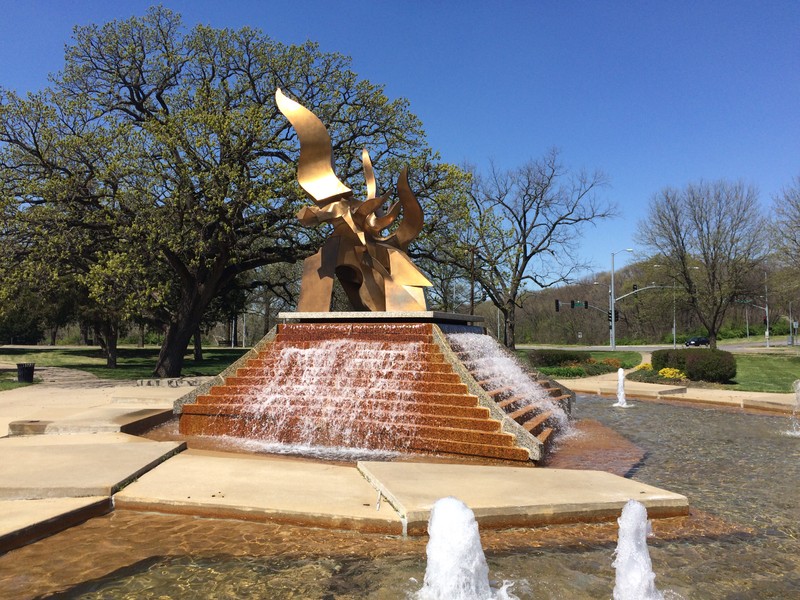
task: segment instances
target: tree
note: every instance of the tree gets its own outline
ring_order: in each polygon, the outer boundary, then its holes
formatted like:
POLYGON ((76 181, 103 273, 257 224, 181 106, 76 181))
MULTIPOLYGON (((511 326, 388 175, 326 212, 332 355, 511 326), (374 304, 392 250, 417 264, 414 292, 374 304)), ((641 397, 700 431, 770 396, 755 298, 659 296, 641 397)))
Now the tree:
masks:
POLYGON ((639 235, 643 244, 653 250, 659 263, 664 264, 688 297, 689 304, 708 333, 712 348, 716 348, 717 335, 727 312, 736 300, 745 298, 754 288, 749 276, 766 258, 766 223, 759 211, 757 191, 751 186, 723 181, 711 183, 702 182, 688 185, 682 190, 667 188, 652 197, 647 219, 639 224, 639 235))
POLYGON ((613 207, 597 198, 597 193, 607 182, 602 173, 571 173, 562 164, 557 150, 551 150, 541 159, 529 162, 518 168, 504 172, 493 165, 485 178, 473 172, 472 185, 467 191, 468 211, 451 229, 442 233, 451 239, 441 240, 427 250, 427 259, 456 263, 468 281, 471 275, 483 292, 502 313, 504 322, 503 342, 512 349, 515 344, 516 311, 520 304, 520 298, 529 283, 542 289, 570 280, 573 274, 586 267, 575 254, 581 226, 613 216, 613 207), (476 268, 472 270, 473 252, 476 268))
POLYGON ((800 271, 800 176, 796 176, 789 186, 783 188, 779 194, 773 199, 776 217, 773 227, 773 237, 775 241, 778 259, 780 263, 791 267, 796 271, 800 271))
POLYGON ((229 288, 239 275, 265 265, 297 262, 316 250, 324 232, 303 229, 293 215, 307 202, 294 177, 299 147, 294 131, 275 106, 274 93, 278 86, 320 116, 332 135, 337 172, 344 182, 361 172, 360 149, 367 146, 385 182, 400 162, 410 162, 415 178, 411 185, 425 197, 446 183, 447 171, 425 143, 420 121, 409 112, 406 100, 388 101, 381 87, 357 78, 344 55, 322 53, 314 43, 287 47, 253 29, 221 30, 200 26, 185 34, 179 15, 158 6, 141 18, 76 28, 63 72, 53 78, 53 88, 23 100, 8 92, 0 105, 0 137, 3 179, 16 182, 17 217, 23 215, 39 223, 31 228, 33 242, 49 249, 69 247, 66 236, 82 236, 80 276, 114 318, 146 310, 158 315, 169 324, 154 373, 162 377, 179 375, 186 350, 212 300, 229 288))

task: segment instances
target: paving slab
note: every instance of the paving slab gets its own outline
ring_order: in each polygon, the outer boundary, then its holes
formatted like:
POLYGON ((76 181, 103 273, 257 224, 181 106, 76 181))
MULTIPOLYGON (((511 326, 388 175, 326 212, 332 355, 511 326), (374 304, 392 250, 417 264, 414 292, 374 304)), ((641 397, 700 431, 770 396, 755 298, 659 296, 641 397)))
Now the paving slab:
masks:
POLYGON ((176 453, 185 449, 185 442, 156 442, 122 434, 100 434, 8 437, 0 439, 0 455, 3 459, 0 465, 0 500, 17 500, 68 497, 109 496, 126 484, 176 453))
POLYGON ((599 471, 446 464, 362 461, 358 463, 358 470, 378 489, 404 520, 410 536, 424 532, 432 505, 441 498, 453 495, 472 509, 480 525, 487 527, 534 526, 546 524, 608 520, 618 517, 623 506, 629 499, 636 499, 647 507, 649 516, 654 518, 688 514, 688 501, 686 497, 636 481, 599 471))
POLYGON ((34 500, 0 500, 0 554, 63 530, 91 518, 110 512, 114 508, 109 496, 92 496, 77 498, 50 498, 34 500))
POLYGON ((115 506, 121 509, 134 509, 194 515, 257 520, 275 520, 306 525, 397 534, 402 533, 402 520, 387 502, 378 503, 378 492, 364 479, 355 467, 281 458, 195 450, 189 450, 172 458, 114 496, 115 506))
MULTIPOLYGON (((664 385, 630 381, 626 380, 625 385, 626 398, 664 399, 722 406, 762 410, 783 413, 791 413, 797 406, 796 394, 783 393, 752 392, 664 385)), ((568 379, 556 380, 559 384, 577 393, 594 394, 611 397, 615 397, 617 393, 616 373, 578 379, 568 379)))
POLYGON ((121 406, 133 410, 146 408, 153 409, 169 409, 177 398, 186 392, 183 388, 153 388, 149 389, 136 386, 107 384, 101 387, 87 387, 52 384, 36 384, 2 392, 0 399, 0 436, 7 435, 11 422, 20 421, 43 421, 56 422, 73 419, 92 420, 92 410, 99 410, 97 417, 102 419, 104 408, 110 405, 121 406))
POLYGON ((116 404, 93 407, 88 410, 68 415, 56 420, 28 419, 8 422, 8 436, 27 435, 52 435, 82 433, 108 433, 112 432, 139 433, 163 423, 173 417, 172 407, 157 407, 116 404))

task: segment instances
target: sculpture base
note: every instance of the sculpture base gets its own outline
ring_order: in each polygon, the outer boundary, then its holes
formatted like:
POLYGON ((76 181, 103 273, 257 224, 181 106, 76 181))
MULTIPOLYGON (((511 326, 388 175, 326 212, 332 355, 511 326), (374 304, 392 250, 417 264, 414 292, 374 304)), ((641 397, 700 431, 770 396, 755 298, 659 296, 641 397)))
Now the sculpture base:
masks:
POLYGON ((482 316, 436 311, 405 311, 383 312, 352 311, 348 312, 280 312, 277 317, 284 322, 290 321, 304 323, 371 322, 419 323, 454 324, 462 325, 480 323, 485 320, 482 316))

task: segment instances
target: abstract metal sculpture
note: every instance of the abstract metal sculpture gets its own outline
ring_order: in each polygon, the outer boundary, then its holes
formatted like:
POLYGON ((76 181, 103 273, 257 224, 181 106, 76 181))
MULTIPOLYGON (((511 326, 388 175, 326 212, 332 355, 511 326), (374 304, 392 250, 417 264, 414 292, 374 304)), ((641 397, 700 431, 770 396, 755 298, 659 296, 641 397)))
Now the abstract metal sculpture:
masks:
POLYGON ((331 139, 324 125, 311 111, 285 96, 279 88, 276 93, 277 106, 296 130, 300 143, 297 180, 316 204, 299 210, 297 216, 302 224, 309 227, 327 222, 333 225, 333 233, 316 254, 305 260, 300 297, 297 308, 298 312, 330 312, 334 275, 338 278, 353 308, 358 311, 426 311, 423 288, 433 285, 406 255, 408 244, 421 232, 423 221, 422 210, 408 183, 406 167, 402 170, 397 185, 398 200, 385 212, 381 209, 389 197, 389 193, 378 196, 373 168, 367 150, 361 152, 368 197, 364 202, 354 199, 352 191, 339 180, 333 170, 331 139), (390 235, 381 236, 382 232, 392 226, 403 208, 403 219, 390 235))

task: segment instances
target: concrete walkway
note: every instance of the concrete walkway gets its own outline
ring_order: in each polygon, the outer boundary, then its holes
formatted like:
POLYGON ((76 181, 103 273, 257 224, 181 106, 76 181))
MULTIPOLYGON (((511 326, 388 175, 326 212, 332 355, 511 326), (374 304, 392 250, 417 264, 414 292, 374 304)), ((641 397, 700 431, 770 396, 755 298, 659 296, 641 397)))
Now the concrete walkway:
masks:
MULTIPOLYGON (((716 405, 791 414, 798 404, 798 398, 793 393, 776 393, 736 391, 683 386, 651 384, 632 381, 626 379, 624 385, 626 398, 659 399, 716 405)), ((612 397, 616 397, 618 386, 618 374, 614 372, 597 376, 575 379, 561 379, 556 382, 577 393, 594 394, 612 397)), ((642 363, 650 362, 650 353, 642 353, 642 363)), ((629 374, 633 369, 625 371, 629 374)))
MULTIPOLYGON (((527 526, 540 524, 614 518, 630 497, 644 502, 652 517, 686 514, 689 501, 683 496, 604 472, 415 462, 361 462, 354 466, 278 457, 189 450, 180 442, 155 442, 126 433, 170 416, 173 401, 187 388, 77 385, 74 381, 62 384, 46 383, 0 392, 0 431, 13 434, 0 440, 0 553, 27 543, 118 507, 205 516, 261 520, 278 520, 309 525, 411 535, 423 534, 431 505, 442 496, 455 495, 471 506, 483 527, 527 526)), ((795 404, 792 394, 735 394, 713 390, 686 390, 628 382, 626 395, 682 399, 720 404, 788 410, 795 404)), ((616 375, 562 382, 580 393, 616 394, 616 375)))

